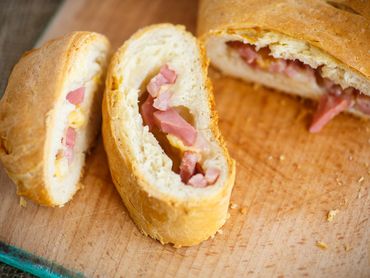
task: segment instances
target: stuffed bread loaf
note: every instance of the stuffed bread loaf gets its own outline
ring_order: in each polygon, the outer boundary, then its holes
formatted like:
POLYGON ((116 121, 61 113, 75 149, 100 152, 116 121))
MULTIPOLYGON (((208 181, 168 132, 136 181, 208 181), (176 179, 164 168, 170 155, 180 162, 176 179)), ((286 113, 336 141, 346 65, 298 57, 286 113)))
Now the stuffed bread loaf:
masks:
POLYGON ((99 131, 101 120, 101 110, 102 86, 109 47, 109 42, 105 37, 99 34, 88 32, 75 32, 48 42, 39 48, 26 52, 15 66, 9 78, 5 93, 0 102, 0 158, 7 173, 17 186, 17 194, 27 197, 40 204, 50 206, 61 206, 71 199, 80 186, 78 182, 82 174, 85 158, 85 154, 91 147, 99 131))
POLYGON ((217 120, 211 86, 207 76, 207 62, 202 48, 191 34, 185 31, 184 27, 167 24, 160 24, 147 27, 138 31, 115 53, 109 66, 103 103, 103 138, 113 180, 131 216, 141 231, 162 243, 172 243, 177 247, 197 244, 215 234, 227 219, 229 200, 235 177, 235 163, 229 156, 217 126, 217 120))
POLYGON ((369 18, 370 2, 366 1, 279 0, 275 1, 263 0, 201 0, 198 18, 198 33, 204 42, 211 63, 227 74, 249 81, 255 82, 293 94, 317 100, 319 104, 310 127, 310 132, 317 132, 336 115, 344 110, 365 118, 370 118, 370 22, 369 18))

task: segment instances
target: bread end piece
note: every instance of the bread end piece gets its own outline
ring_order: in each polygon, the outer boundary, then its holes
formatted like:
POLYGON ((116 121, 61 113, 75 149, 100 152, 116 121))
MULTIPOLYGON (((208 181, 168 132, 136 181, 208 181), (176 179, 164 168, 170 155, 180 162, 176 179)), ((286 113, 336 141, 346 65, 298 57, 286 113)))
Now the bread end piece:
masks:
MULTIPOLYGON (((68 200, 57 200, 53 194, 53 190, 46 176, 48 156, 50 151, 47 147, 47 142, 56 138, 48 138, 48 132, 55 124, 51 121, 56 113, 56 107, 66 86, 66 79, 71 69, 71 65, 76 57, 80 50, 91 44, 99 44, 102 51, 107 53, 109 48, 109 41, 102 35, 90 32, 74 32, 47 42, 39 48, 24 53, 20 60, 15 66, 9 78, 5 92, 0 103, 0 159, 8 175, 17 186, 17 194, 28 198, 41 205, 50 206, 63 206, 81 186, 77 183, 67 198, 68 200)), ((92 117, 94 127, 89 134, 90 138, 86 141, 92 142, 97 135, 100 116, 92 117)), ((101 98, 97 95, 93 100, 99 103, 101 98)), ((80 177, 83 171, 82 167, 80 177)))

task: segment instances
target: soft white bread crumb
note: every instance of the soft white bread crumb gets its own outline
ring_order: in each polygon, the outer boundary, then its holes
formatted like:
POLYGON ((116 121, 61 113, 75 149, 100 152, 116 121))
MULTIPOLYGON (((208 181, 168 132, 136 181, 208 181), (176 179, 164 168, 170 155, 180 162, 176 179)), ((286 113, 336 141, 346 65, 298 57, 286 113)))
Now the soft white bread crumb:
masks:
POLYGON ((47 163, 45 169, 45 177, 50 195, 55 204, 65 204, 79 187, 78 184, 84 165, 86 152, 90 147, 96 137, 100 123, 100 109, 102 94, 99 90, 99 81, 103 76, 103 72, 105 68, 107 49, 106 41, 102 40, 98 40, 80 47, 69 67, 69 71, 63 83, 63 87, 62 92, 49 119, 51 128, 48 131, 47 137, 50 138, 45 145, 47 163), (67 168, 67 173, 59 177, 54 174, 58 171, 55 161, 58 150, 62 148, 61 138, 64 136, 66 128, 71 125, 68 119, 72 112, 82 113, 84 123, 77 129, 76 142, 74 148, 74 153, 72 163, 67 168), (69 92, 80 87, 85 87, 85 95, 83 103, 77 107, 69 102, 65 97, 69 92))

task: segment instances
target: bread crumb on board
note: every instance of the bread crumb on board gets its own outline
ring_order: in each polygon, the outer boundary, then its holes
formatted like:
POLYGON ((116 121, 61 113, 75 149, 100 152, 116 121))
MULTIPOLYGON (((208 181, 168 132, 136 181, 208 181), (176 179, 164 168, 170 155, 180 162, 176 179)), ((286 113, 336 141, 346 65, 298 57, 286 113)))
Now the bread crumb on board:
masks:
POLYGON ((352 249, 348 244, 344 244, 344 250, 347 252, 351 250, 352 249))
MULTIPOLYGON (((284 161, 286 158, 284 154, 280 154, 277 158, 276 156, 276 159, 280 161, 284 161)), ((269 155, 267 158, 267 160, 272 161, 274 158, 272 155, 269 155)))
POLYGON ((247 208, 246 207, 242 207, 241 209, 240 207, 240 213, 244 215, 247 213, 247 208))
POLYGON ((231 202, 230 205, 230 209, 234 209, 238 208, 238 204, 231 202))
POLYGON ((329 246, 325 243, 321 241, 316 241, 316 246, 320 248, 321 249, 326 250, 328 247, 329 246))
POLYGON ((332 210, 328 211, 327 216, 327 220, 328 222, 332 222, 337 214, 339 213, 339 210, 337 209, 332 210))
POLYGON ((348 204, 348 198, 346 197, 344 197, 343 202, 342 202, 344 206, 347 206, 348 204))
POLYGON ((223 234, 223 230, 221 229, 220 229, 216 232, 221 235, 223 234))
POLYGON ((357 197, 357 199, 361 199, 362 195, 362 188, 363 190, 362 185, 359 189, 357 197))
POLYGON ((358 183, 362 183, 364 180, 365 179, 364 176, 362 176, 358 179, 358 183))
POLYGON ((19 200, 19 205, 24 208, 28 207, 27 206, 27 202, 26 199, 21 196, 19 200))
POLYGON ((340 186, 344 185, 342 184, 344 183, 340 180, 339 176, 336 176, 335 181, 336 179, 336 183, 340 186))

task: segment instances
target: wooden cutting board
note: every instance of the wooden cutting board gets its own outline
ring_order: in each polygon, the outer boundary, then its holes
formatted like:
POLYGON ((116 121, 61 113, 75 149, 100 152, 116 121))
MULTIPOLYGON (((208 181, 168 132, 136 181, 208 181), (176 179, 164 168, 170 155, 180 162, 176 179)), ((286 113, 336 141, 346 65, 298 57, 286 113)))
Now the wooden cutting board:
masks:
MULTIPOLYGON (((210 276, 235 277, 296 277, 300 276, 323 277, 370 277, 370 197, 369 193, 370 177, 370 123, 343 114, 331 122, 319 135, 308 134, 307 127, 312 107, 294 98, 262 88, 257 88, 234 79, 222 76, 212 69, 211 76, 213 81, 221 128, 232 156, 237 162, 237 179, 232 195, 233 209, 230 209, 230 218, 222 230, 213 238, 195 247, 176 249, 169 245, 164 246, 153 240, 143 236, 132 222, 111 181, 103 148, 100 142, 88 160, 83 182, 85 188, 78 193, 73 200, 64 207, 55 209, 40 207, 28 201, 26 208, 21 207, 13 185, 1 168, 0 175, 0 241, 13 245, 89 277, 131 277, 136 276, 159 277, 206 277, 210 276), (327 212, 335 209, 340 210, 332 222, 327 222, 327 212), (326 250, 317 246, 317 240, 327 244, 326 250)), ((67 0, 42 37, 41 41, 75 30, 88 30, 100 32, 108 36, 116 50, 136 29, 152 23, 168 22, 185 24, 190 31, 194 32, 196 23, 197 3, 193 1, 107 0, 67 0)))

